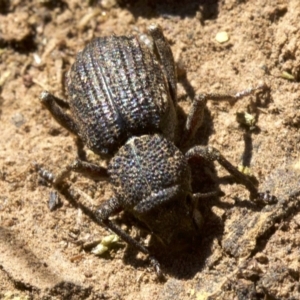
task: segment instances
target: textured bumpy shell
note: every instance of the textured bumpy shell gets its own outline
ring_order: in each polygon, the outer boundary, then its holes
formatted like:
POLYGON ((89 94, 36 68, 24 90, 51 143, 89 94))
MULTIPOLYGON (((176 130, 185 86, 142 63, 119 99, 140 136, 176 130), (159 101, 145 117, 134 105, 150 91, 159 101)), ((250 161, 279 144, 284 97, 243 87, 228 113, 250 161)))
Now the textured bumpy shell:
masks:
POLYGON ((141 221, 165 243, 167 243, 175 237, 173 236, 184 232, 183 236, 195 234, 195 227, 193 223, 192 210, 191 204, 187 202, 188 196, 191 191, 190 180, 190 170, 187 162, 181 151, 171 142, 159 134, 131 138, 116 154, 109 164, 108 170, 116 197, 121 206, 132 214, 141 221), (145 211, 142 215, 135 212, 135 206, 144 200, 149 199, 153 196, 175 186, 179 186, 177 194, 169 197, 167 205, 160 203, 156 209, 152 209, 149 212, 145 211))
MULTIPOLYGON (((121 148, 111 160, 108 168, 108 172, 110 176, 110 181, 114 186, 116 196, 122 201, 129 198, 133 205, 146 198, 152 193, 156 193, 162 190, 176 185, 180 185, 184 186, 185 182, 190 182, 189 168, 187 162, 182 153, 174 144, 158 134, 154 135, 147 135, 139 137, 133 137, 121 148)), ((126 200, 126 205, 129 206, 128 200, 126 200)))
POLYGON ((79 127, 79 134, 90 149, 97 153, 108 153, 113 154, 130 136, 160 132, 171 140, 174 138, 174 129, 176 125, 176 114, 173 101, 170 96, 168 84, 161 66, 156 56, 142 43, 135 36, 107 37, 97 38, 90 42, 84 50, 78 54, 75 62, 70 71, 68 81, 68 87, 70 107, 75 120, 79 127))

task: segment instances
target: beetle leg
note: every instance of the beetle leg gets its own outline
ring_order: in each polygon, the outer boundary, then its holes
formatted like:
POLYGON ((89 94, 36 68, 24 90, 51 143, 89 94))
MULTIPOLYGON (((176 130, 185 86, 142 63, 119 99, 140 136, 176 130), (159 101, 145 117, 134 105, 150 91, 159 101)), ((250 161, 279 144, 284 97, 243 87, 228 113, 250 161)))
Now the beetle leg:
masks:
POLYGON ((96 223, 102 226, 106 227, 115 233, 126 242, 148 256, 151 264, 155 270, 157 276, 161 279, 164 277, 161 271, 159 262, 155 258, 150 256, 150 253, 148 249, 129 235, 118 226, 109 219, 109 217, 114 215, 121 211, 122 209, 117 199, 113 197, 101 204, 101 206, 97 209, 95 213, 91 210, 85 206, 81 207, 82 211, 92 219, 96 223))
POLYGON ((223 156, 221 154, 218 150, 212 147, 208 146, 195 146, 186 152, 185 157, 189 160, 194 157, 202 158, 203 159, 207 161, 218 161, 220 165, 221 165, 232 175, 236 178, 238 182, 242 184, 250 191, 250 195, 251 199, 255 199, 258 195, 258 193, 257 189, 248 176, 247 176, 241 172, 234 166, 223 156))
POLYGON ((185 126, 183 134, 183 138, 181 140, 181 146, 183 146, 187 143, 189 139, 193 137, 196 132, 202 124, 203 120, 204 111, 208 100, 221 101, 228 101, 233 102, 238 100, 253 93, 254 91, 259 90, 263 90, 267 88, 266 84, 263 83, 254 88, 250 88, 237 93, 235 95, 225 94, 213 94, 215 93, 207 94, 201 94, 197 95, 193 101, 192 106, 188 115, 185 126))
POLYGON ((163 279, 163 274, 161 270, 160 265, 156 258, 152 256, 150 256, 150 253, 148 249, 140 243, 134 239, 128 234, 124 231, 118 226, 108 219, 104 220, 100 218, 95 220, 90 216, 89 217, 98 224, 102 226, 104 225, 108 228, 115 233, 127 243, 132 246, 139 250, 141 252, 147 255, 149 260, 157 275, 159 279, 163 279))
POLYGON ((74 162, 68 165, 59 172, 56 176, 52 173, 44 169, 37 165, 36 166, 38 170, 40 176, 55 186, 59 186, 63 181, 65 178, 69 176, 71 172, 76 172, 82 174, 86 177, 90 178, 94 180, 101 180, 106 179, 108 178, 107 169, 96 164, 91 163, 82 161, 78 159, 77 158, 74 162))
POLYGON ((78 127, 76 123, 69 114, 68 114, 61 108, 65 107, 69 107, 68 103, 65 101, 57 97, 46 91, 43 91, 40 96, 40 100, 45 107, 47 108, 58 123, 69 131, 77 136, 79 136, 79 132, 78 127))

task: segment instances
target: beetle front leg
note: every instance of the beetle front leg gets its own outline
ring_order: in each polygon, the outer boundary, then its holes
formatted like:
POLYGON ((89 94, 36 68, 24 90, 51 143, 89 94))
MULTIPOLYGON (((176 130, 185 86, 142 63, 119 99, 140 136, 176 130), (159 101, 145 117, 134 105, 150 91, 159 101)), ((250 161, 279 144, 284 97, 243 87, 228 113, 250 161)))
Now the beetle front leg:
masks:
POLYGON ((151 256, 149 250, 144 246, 134 239, 108 218, 118 213, 124 209, 120 205, 117 199, 113 197, 101 204, 101 206, 97 209, 95 213, 87 207, 82 207, 83 212, 90 217, 93 221, 99 225, 103 226, 103 225, 115 233, 126 242, 148 256, 149 260, 155 271, 159 279, 163 279, 163 274, 160 268, 160 264, 155 258, 151 256))
POLYGON ((234 166, 216 149, 212 147, 208 146, 195 146, 186 152, 185 157, 189 160, 194 157, 202 158, 203 159, 210 162, 214 161, 218 161, 218 163, 224 167, 228 172, 236 178, 238 182, 242 184, 249 190, 251 199, 253 199, 257 198, 258 194, 257 188, 255 186, 249 178, 249 177, 244 174, 241 172, 234 166))
POLYGON ((183 134, 183 138, 181 140, 181 146, 183 146, 187 143, 190 138, 192 138, 201 125, 202 125, 205 107, 208 100, 219 101, 228 101, 233 102, 238 100, 253 93, 254 91, 259 90, 263 90, 267 88, 266 84, 263 83, 254 88, 250 88, 237 93, 233 95, 227 94, 217 94, 213 93, 209 94, 201 94, 197 95, 193 101, 192 106, 188 115, 183 134))

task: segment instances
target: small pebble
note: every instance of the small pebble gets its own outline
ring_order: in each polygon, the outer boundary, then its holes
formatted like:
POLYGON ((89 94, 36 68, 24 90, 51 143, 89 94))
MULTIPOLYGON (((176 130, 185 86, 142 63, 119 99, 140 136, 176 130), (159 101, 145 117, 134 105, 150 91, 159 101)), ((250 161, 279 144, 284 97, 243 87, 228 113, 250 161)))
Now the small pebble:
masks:
POLYGON ((24 116, 20 113, 18 112, 14 114, 11 119, 13 124, 18 128, 20 127, 26 122, 24 116))
POLYGON ((229 40, 229 36, 227 32, 225 31, 221 32, 219 32, 217 33, 215 38, 217 42, 219 42, 221 44, 227 42, 229 40))

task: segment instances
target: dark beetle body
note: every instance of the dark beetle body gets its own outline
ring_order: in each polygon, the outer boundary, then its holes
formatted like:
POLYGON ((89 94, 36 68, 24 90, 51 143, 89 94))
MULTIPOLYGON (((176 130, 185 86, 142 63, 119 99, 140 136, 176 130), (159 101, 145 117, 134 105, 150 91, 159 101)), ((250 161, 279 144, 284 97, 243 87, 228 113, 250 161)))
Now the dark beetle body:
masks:
MULTIPOLYGON (((95 179, 109 179, 112 185, 114 195, 93 212, 81 204, 82 210, 95 222, 108 228, 120 236, 127 242, 146 254, 150 254, 148 249, 130 236, 108 218, 122 211, 126 211, 137 219, 166 246, 181 244, 182 240, 190 241, 198 235, 202 219, 197 207, 197 199, 203 195, 192 192, 190 164, 193 158, 219 162, 226 170, 249 189, 252 198, 257 196, 257 189, 245 174, 239 171, 214 148, 205 146, 196 146, 183 153, 173 144, 177 125, 176 78, 175 66, 172 52, 159 26, 153 25, 148 28, 154 45, 151 49, 136 36, 116 36, 97 38, 90 42, 84 50, 78 54, 68 76, 68 87, 69 99, 68 103, 46 92, 42 93, 41 100, 59 123, 74 134, 96 153, 113 155, 107 169, 85 161, 77 160, 65 168, 56 176, 46 170, 40 170, 40 174, 55 186, 60 187, 65 177, 72 171, 79 172, 95 179), (67 105, 71 109, 71 114, 66 113, 64 109, 67 105)), ((235 101, 253 92, 256 89, 249 89, 235 95, 204 94, 195 97, 181 137, 181 144, 188 140, 200 126, 207 99, 235 101)), ((152 257, 151 262, 159 275, 159 263, 152 257)))
POLYGON ((166 137, 173 140, 177 120, 175 109, 176 100, 171 97, 165 72, 158 59, 145 44, 141 43, 135 36, 121 37, 112 36, 93 39, 83 51, 79 53, 69 73, 68 83, 69 103, 72 114, 79 128, 79 134, 88 147, 96 153, 113 153, 131 136, 160 132, 166 137))

